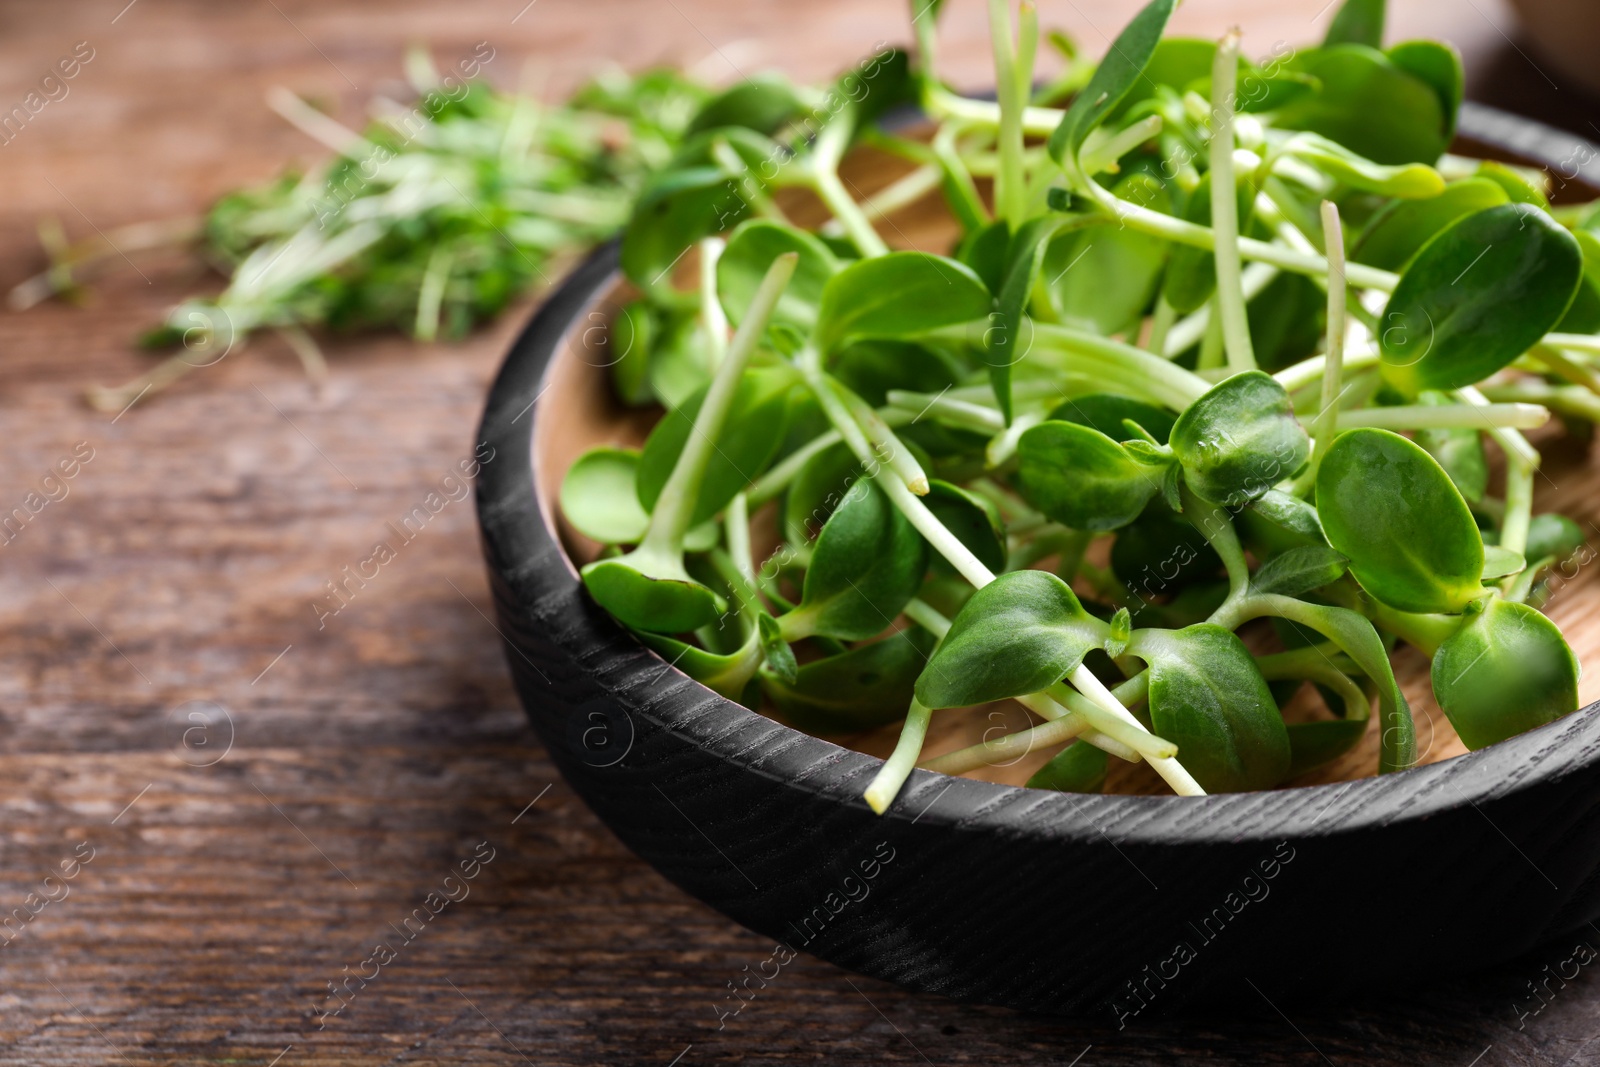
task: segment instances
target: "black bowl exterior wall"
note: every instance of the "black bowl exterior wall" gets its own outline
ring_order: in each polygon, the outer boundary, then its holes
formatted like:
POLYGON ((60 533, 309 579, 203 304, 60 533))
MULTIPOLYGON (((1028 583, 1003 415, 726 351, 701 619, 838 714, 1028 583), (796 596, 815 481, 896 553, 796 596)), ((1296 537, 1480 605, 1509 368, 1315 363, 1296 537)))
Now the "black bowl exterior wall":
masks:
MULTIPOLYGON (((547 369, 615 276, 615 247, 598 251, 553 295, 518 339, 491 392, 479 439, 496 449, 476 486, 485 553, 508 662, 529 717, 569 783, 626 844, 679 886, 783 947, 734 978, 761 989, 792 951, 806 951, 863 974, 961 999, 1130 1024, 1200 1001, 1283 1002, 1440 979, 1513 957, 1600 916, 1600 716, 1594 707, 1488 750, 1395 775, 1315 788, 1192 799, 1061 795, 916 772, 889 813, 877 817, 859 797, 880 761, 797 732, 710 693, 647 650, 589 601, 538 501, 558 487, 537 484, 531 434, 547 369)), ((738 1007, 719 990, 708 990, 708 1014, 738 1007)))

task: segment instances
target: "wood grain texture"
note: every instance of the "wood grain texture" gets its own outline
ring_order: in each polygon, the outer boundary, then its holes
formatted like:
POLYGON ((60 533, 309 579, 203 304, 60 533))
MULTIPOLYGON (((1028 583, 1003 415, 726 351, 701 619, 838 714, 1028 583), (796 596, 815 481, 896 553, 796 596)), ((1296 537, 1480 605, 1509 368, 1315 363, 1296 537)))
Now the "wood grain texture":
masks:
MULTIPOLYGON (((728 983, 762 967, 774 946, 697 903, 634 857, 565 786, 516 704, 489 611, 470 504, 452 504, 321 632, 310 603, 469 453, 484 391, 518 323, 511 319, 459 346, 424 350, 386 339, 339 344, 330 393, 312 397, 289 354, 267 341, 112 423, 78 404, 85 383, 122 381, 145 366, 127 341, 196 283, 179 265, 140 260, 82 310, 54 306, 0 318, 0 487, 9 508, 81 440, 96 451, 63 498, 0 550, 0 913, 17 908, 82 841, 95 857, 0 953, 0 1064, 403 1063, 860 1063, 1249 1064, 1552 1064, 1600 1062, 1592 965, 1560 985, 1571 948, 1559 945, 1470 982, 1442 973, 1399 999, 1354 992, 1349 1006, 1278 1014, 1243 989, 1234 1009, 1171 1025, 1069 1024, 907 993, 800 955, 719 1031, 728 983), (318 1031, 311 1003, 363 960, 484 840, 497 856, 340 1015, 318 1031), (189 700, 219 701, 232 714, 233 748, 213 767, 190 766, 208 757, 168 716, 189 700), (1548 981, 1548 1007, 1519 1021, 1532 981, 1548 981)), ((99 0, 81 6, 0 4, 0 100, 14 104, 76 40, 92 41, 97 57, 0 157, 0 277, 16 280, 39 266, 32 229, 41 212, 60 214, 71 234, 200 209, 217 193, 317 153, 260 103, 274 83, 325 96, 353 119, 369 91, 394 82, 405 43, 425 39, 444 58, 490 39, 500 51, 489 77, 510 85, 525 58, 539 61, 555 93, 604 61, 702 60, 713 77, 772 63, 817 79, 902 30, 901 3, 598 2, 581 5, 509 2, 208 4, 173 0, 99 0)), ((1399 36, 1440 32, 1466 49, 1479 95, 1503 82, 1564 101, 1497 32, 1510 22, 1490 0, 1395 1, 1399 36)), ((1185 4, 1182 26, 1206 33, 1238 20, 1263 43, 1308 38, 1321 0, 1185 4)), ((964 85, 987 81, 980 6, 962 3, 947 56, 964 85)), ((1046 10, 1097 51, 1134 2, 1046 10)), ((1353 906, 1402 936, 1428 901, 1386 898, 1379 886, 1353 906)), ((1063 923, 1076 907, 1039 910, 1040 922, 1063 923)))

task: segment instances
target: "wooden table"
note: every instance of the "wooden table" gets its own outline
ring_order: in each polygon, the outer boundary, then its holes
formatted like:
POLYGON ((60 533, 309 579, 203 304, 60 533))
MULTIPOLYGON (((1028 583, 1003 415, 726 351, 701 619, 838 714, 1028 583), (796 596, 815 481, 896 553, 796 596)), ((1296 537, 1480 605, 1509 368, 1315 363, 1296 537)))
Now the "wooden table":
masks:
MULTIPOLYGON (((57 496, 0 546, 0 921, 0 1064, 379 1063, 1174 1063, 1560 1064, 1600 1062, 1591 1019, 1600 997, 1592 966, 1536 1002, 1528 989, 1573 954, 1570 944, 1469 981, 1450 974, 1396 1002, 1353 990, 1349 1007, 1280 1015, 1264 1003, 1240 1002, 1237 1013, 1119 1031, 922 998, 803 957, 719 1028, 730 983, 768 958, 772 946, 683 895, 626 852, 559 781, 516 706, 490 621, 470 501, 454 502, 321 629, 311 604, 469 453, 482 394, 521 312, 459 345, 420 349, 390 338, 337 344, 332 388, 315 397, 288 351, 266 340, 112 420, 79 402, 84 385, 128 379, 145 365, 128 341, 198 281, 180 265, 145 259, 99 288, 93 304, 0 315, 0 513, 47 488, 57 496), (359 970, 379 940, 399 949, 339 1015, 322 1017, 330 985, 359 970), (66 483, 41 482, 73 450, 91 456, 66 483), (475 878, 446 881, 466 861, 475 878)), ((0 110, 8 109, 81 40, 94 57, 0 154, 0 279, 11 282, 38 268, 34 220, 54 213, 73 235, 200 209, 217 193, 318 153, 261 104, 274 83, 328 99, 352 120, 368 95, 395 81, 404 44, 423 39, 446 61, 491 42, 490 78, 510 84, 526 61, 553 94, 605 62, 689 61, 719 80, 772 63, 814 80, 904 33, 902 5, 891 0, 737 4, 728 0, 262 3, 96 0, 93 4, 0 6, 0 110)), ((1501 36, 1512 24, 1495 0, 1396 0, 1397 37, 1440 32, 1468 52, 1475 94, 1582 123, 1590 112, 1501 36)), ((1319 33, 1321 0, 1192 0, 1177 16, 1180 28, 1209 34, 1240 21, 1254 51, 1319 33)), ((950 68, 970 86, 986 81, 981 5, 963 0, 951 11, 950 68)), ((1067 2, 1044 11, 1097 52, 1134 4, 1067 2)), ((1386 901, 1372 888, 1373 936, 1404 936, 1405 912, 1428 901, 1386 901)))

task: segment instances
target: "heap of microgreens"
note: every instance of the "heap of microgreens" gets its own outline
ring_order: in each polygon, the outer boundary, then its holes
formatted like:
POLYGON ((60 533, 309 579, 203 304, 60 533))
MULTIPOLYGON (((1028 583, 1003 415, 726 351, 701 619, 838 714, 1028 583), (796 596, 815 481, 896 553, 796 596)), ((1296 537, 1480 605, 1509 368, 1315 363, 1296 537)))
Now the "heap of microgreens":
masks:
POLYGON ((126 254, 172 245, 189 246, 230 280, 219 296, 185 302, 143 340, 148 347, 182 351, 123 387, 90 389, 88 400, 102 410, 118 411, 191 371, 236 351, 257 330, 272 329, 286 340, 316 379, 325 373, 324 357, 308 329, 396 328, 424 341, 462 335, 559 271, 561 261, 614 233, 625 221, 645 176, 666 164, 711 91, 670 70, 654 70, 632 78, 617 71, 598 78, 561 105, 542 105, 530 96, 498 92, 484 83, 441 78, 424 53, 413 53, 406 68, 420 103, 413 107, 380 97, 372 105, 377 117, 363 135, 346 128, 283 89, 268 98, 284 117, 337 154, 323 166, 223 196, 202 219, 138 224, 77 245, 65 244, 56 225, 42 228, 52 267, 12 290, 11 305, 22 309, 56 293, 75 294, 85 273, 121 262, 126 254))
POLYGON ((1557 628, 1531 606, 1546 571, 1582 545, 1574 522, 1530 511, 1538 453, 1519 432, 1549 418, 1600 418, 1600 245, 1585 227, 1593 211, 1549 208, 1536 174, 1447 155, 1463 84, 1457 54, 1435 41, 1381 48, 1382 0, 1348 0, 1323 43, 1258 65, 1240 58, 1236 32, 1217 43, 1162 37, 1176 0, 1151 0, 1092 69, 1077 65, 1043 94, 1030 94, 1039 31, 1033 7, 990 0, 998 100, 963 99, 940 82, 934 65, 937 0, 917 4, 918 62, 883 53, 849 73, 821 103, 769 77, 739 84, 706 104, 693 135, 645 188, 622 240, 622 269, 643 295, 619 315, 615 383, 624 399, 668 407, 641 451, 597 448, 575 462, 560 491, 565 516, 578 531, 610 547, 581 572, 592 597, 676 667, 733 700, 770 705, 796 726, 833 735, 904 720, 897 748, 865 793, 883 812, 913 769, 933 712, 1014 697, 1039 724, 921 764, 953 774, 1059 747, 1030 785, 1099 791, 1110 755, 1147 762, 1179 794, 1271 788, 1356 746, 1377 700, 1382 772, 1402 770, 1418 760, 1412 718, 1387 658, 1397 640, 1432 656, 1434 695, 1467 747, 1479 748, 1575 710, 1579 667, 1557 628), (873 218, 938 190, 963 233, 951 256, 887 249, 873 218), (865 140, 907 157, 917 169, 861 204, 836 174, 847 146, 865 140), (927 143, 873 129, 872 118, 901 99, 917 100, 938 125, 927 143), (816 233, 790 225, 771 194, 787 186, 811 189, 834 217, 816 233), (1278 706, 1308 681, 1323 694, 1330 717, 1286 726, 1278 706), (1280 651, 1253 654, 1234 631, 1270 619, 1280 651), (675 288, 672 266, 697 245, 699 288, 675 288), (763 563, 752 552, 752 516, 780 542, 763 563), (1504 457, 1504 493, 1490 495, 1487 440, 1504 457), (978 195, 974 175, 993 176, 992 207, 978 195))

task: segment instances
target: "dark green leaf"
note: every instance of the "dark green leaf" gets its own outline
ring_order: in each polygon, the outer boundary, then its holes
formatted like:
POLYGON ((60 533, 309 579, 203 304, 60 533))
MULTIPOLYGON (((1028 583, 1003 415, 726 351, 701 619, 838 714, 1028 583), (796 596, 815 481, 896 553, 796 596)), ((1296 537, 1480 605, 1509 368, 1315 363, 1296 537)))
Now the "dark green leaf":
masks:
POLYGON ((805 462, 788 489, 783 507, 783 532, 785 540, 794 545, 802 545, 815 538, 834 511, 844 499, 851 486, 862 473, 862 464, 845 444, 838 443, 819 452, 805 462))
POLYGON ((1475 750, 1535 728, 1578 709, 1579 664, 1556 626, 1533 608, 1494 597, 1455 634, 1441 643, 1432 664, 1432 682, 1435 696, 1467 748, 1475 750))
MULTIPOLYGON (((1473 502, 1482 500, 1487 491, 1489 475, 1488 461, 1480 431, 1466 428, 1434 428, 1416 431, 1413 439, 1437 461, 1466 500, 1473 502)), ((1421 403, 1433 406, 1447 406, 1454 403, 1447 395, 1425 390, 1418 399, 1421 403)))
POLYGON ((1405 267, 1420 249, 1437 234, 1458 220, 1486 209, 1510 202, 1502 186, 1485 178, 1469 178, 1449 184, 1439 196, 1425 200, 1392 202, 1374 215, 1352 250, 1352 259, 1386 270, 1397 271, 1405 267))
POLYGON ((1543 212, 1532 206, 1510 203, 1463 218, 1430 241, 1407 266, 1383 314, 1380 346, 1386 377, 1404 392, 1413 394, 1422 388, 1451 389, 1475 383, 1511 363, 1559 322, 1573 298, 1582 277, 1584 258, 1575 238, 1543 212))
POLYGON ((1160 508, 1152 506, 1141 518, 1118 532, 1109 554, 1112 571, 1136 600, 1133 610, 1139 615, 1151 599, 1174 594, 1196 583, 1215 579, 1224 571, 1221 559, 1192 524, 1174 517, 1160 508))
POLYGON ((1350 559, 1351 571, 1367 592, 1387 605, 1409 612, 1459 612, 1484 594, 1480 581, 1484 558, 1480 535, 1464 500, 1436 461, 1416 444, 1390 431, 1364 428, 1339 434, 1319 467, 1316 484, 1318 513, 1330 544, 1350 559))
POLYGON ((1069 587, 1055 575, 1034 569, 1006 573, 973 594, 959 613, 916 684, 916 697, 931 709, 974 705, 1044 690, 1080 665, 1086 652, 1101 645, 1105 626, 1087 613, 1069 587))
POLYGON ((962 241, 957 253, 957 258, 972 269, 996 297, 1001 291, 1007 264, 1007 251, 1011 242, 1009 229, 1005 220, 996 220, 968 233, 962 241))
MULTIPOLYGON (((1121 333, 1137 325, 1158 289, 1171 246, 1163 239, 1128 228, 1104 226, 1057 237, 1050 242, 1041 267, 1046 291, 1060 322, 1105 335, 1121 333)), ((1150 210, 1171 214, 1173 200, 1165 185, 1148 175, 1135 171, 1112 188, 1115 196, 1150 210)))
POLYGON ((1050 239, 1066 220, 1062 215, 1045 215, 1028 220, 1009 240, 998 296, 995 302, 996 312, 984 334, 989 375, 1003 419, 1009 425, 1012 415, 1011 388, 1012 366, 1026 354, 1029 341, 1024 329, 1024 315, 1050 239))
POLYGON ((676 668, 729 700, 742 701, 746 687, 754 675, 758 660, 742 650, 726 654, 716 654, 660 634, 639 632, 638 636, 642 642, 676 668))
POLYGON ((1272 593, 1298 598, 1306 593, 1336 581, 1348 568, 1349 562, 1343 555, 1324 545, 1303 545, 1280 553, 1267 560, 1252 577, 1250 584, 1251 593, 1272 593))
POLYGON ((709 588, 690 578, 678 562, 640 559, 635 553, 620 558, 599 560, 586 565, 582 571, 583 583, 595 601, 619 620, 636 630, 663 633, 686 633, 712 623, 721 615, 725 605, 721 598, 709 588))
POLYGON ((1295 538, 1298 543, 1312 543, 1325 544, 1326 540, 1315 508, 1301 499, 1277 490, 1270 490, 1249 505, 1246 513, 1255 515, 1295 538))
MULTIPOLYGON (((584 360, 595 364, 609 366, 613 386, 620 399, 628 405, 637 406, 648 404, 655 398, 650 386, 650 356, 656 345, 660 326, 657 315, 648 302, 639 299, 623 306, 617 312, 603 336, 595 335, 593 344, 585 344, 584 360)), ((586 331, 585 343, 590 339, 586 331)))
MULTIPOLYGON (((922 500, 936 518, 992 572, 1004 571, 1006 561, 1006 539, 1004 525, 996 506, 988 500, 949 482, 930 478, 930 489, 922 500)), ((955 573, 942 556, 934 553, 933 568, 942 573, 955 573)))
POLYGON ((1370 724, 1369 719, 1338 719, 1288 724, 1287 729, 1291 751, 1291 763, 1287 777, 1292 778, 1330 763, 1356 747, 1365 735, 1370 724))
POLYGON ((1087 85, 1079 92, 1049 141, 1049 154, 1058 162, 1071 158, 1075 160, 1086 138, 1120 103, 1139 82, 1160 42, 1177 0, 1151 0, 1129 23, 1112 43, 1106 57, 1101 61, 1087 85))
POLYGON ((1434 86, 1403 69, 1383 53, 1365 44, 1341 44, 1301 52, 1293 61, 1293 67, 1321 83, 1318 92, 1284 106, 1274 118, 1280 128, 1309 130, 1323 135, 1380 164, 1435 163, 1448 146, 1451 121, 1434 86))
POLYGON ((1132 459, 1120 444, 1096 430, 1075 423, 1047 421, 1024 432, 1018 442, 1018 483, 1024 498, 1049 517, 1075 529, 1090 531, 1112 530, 1132 522, 1161 487, 1161 473, 1132 459))
POLYGON ((926 542, 874 484, 859 479, 819 533, 805 577, 801 604, 780 620, 788 640, 816 634, 847 640, 862 640, 887 630, 921 584, 928 567, 926 542))
POLYGON ((745 127, 770 136, 799 112, 802 106, 792 85, 781 75, 774 73, 762 73, 734 84, 705 103, 684 132, 690 134, 722 127, 745 127))
POLYGON ((1203 624, 1177 631, 1143 630, 1135 634, 1129 650, 1150 664, 1149 707, 1153 732, 1179 745, 1178 758, 1208 793, 1270 789, 1284 779, 1290 766, 1289 740, 1282 718, 1251 655, 1237 635, 1219 625, 1203 624))
POLYGON ((728 229, 743 218, 748 209, 737 184, 716 166, 700 166, 662 172, 652 179, 636 203, 632 217, 623 234, 620 263, 624 273, 636 286, 648 291, 660 291, 671 286, 670 270, 688 247, 704 237, 728 229))
POLYGON ((932 641, 925 632, 914 628, 802 666, 792 683, 762 672, 763 689, 791 725, 814 734, 840 734, 874 728, 903 718, 912 698, 916 679, 925 666, 932 641))
POLYGON ((1274 378, 1260 371, 1248 371, 1223 380, 1189 406, 1174 426, 1169 442, 1183 467, 1186 484, 1202 498, 1234 508, 1261 497, 1279 481, 1293 475, 1305 462, 1309 454, 1309 437, 1295 417, 1290 396, 1274 378))
POLYGON ((848 341, 859 338, 910 337, 942 327, 984 318, 990 312, 991 294, 970 268, 954 260, 922 252, 902 251, 860 261, 835 274, 824 288, 817 328, 817 344, 825 354, 836 350, 848 341))
POLYGON ((757 615, 758 635, 767 671, 775 678, 786 685, 794 685, 798 679, 799 665, 789 643, 783 639, 779 625, 771 615, 763 611, 757 615))
POLYGON ((1444 135, 1447 142, 1455 134, 1458 115, 1464 93, 1464 74, 1460 54, 1449 42, 1433 40, 1417 40, 1400 43, 1388 50, 1388 56, 1395 66, 1432 87, 1438 97, 1445 122, 1444 135))
POLYGON ((1064 401, 1049 413, 1049 419, 1081 424, 1095 430, 1115 440, 1126 441, 1136 439, 1122 423, 1130 419, 1162 444, 1168 441, 1176 416, 1165 410, 1138 400, 1112 394, 1097 393, 1072 398, 1064 401))
POLYGON ((1103 793, 1107 770, 1107 753, 1082 741, 1072 744, 1056 755, 1028 779, 1026 787, 1073 793, 1103 793))

